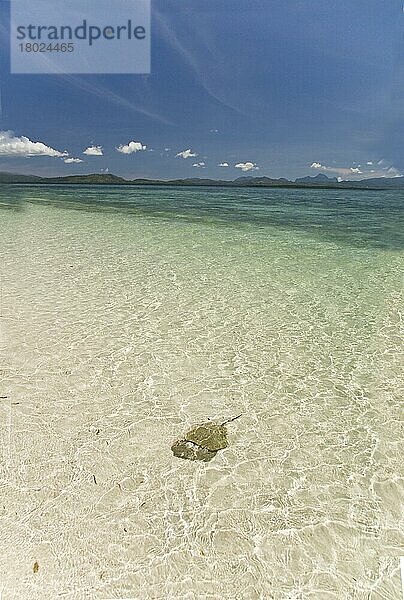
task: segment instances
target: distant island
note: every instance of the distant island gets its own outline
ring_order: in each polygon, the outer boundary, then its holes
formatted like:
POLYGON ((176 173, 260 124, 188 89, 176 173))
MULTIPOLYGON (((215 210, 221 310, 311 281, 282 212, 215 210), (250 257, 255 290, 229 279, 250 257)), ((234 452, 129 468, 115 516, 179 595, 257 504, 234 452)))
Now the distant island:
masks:
POLYGON ((283 178, 258 177, 246 176, 231 180, 220 180, 197 178, 166 180, 144 179, 140 178, 131 180, 111 174, 98 174, 74 175, 55 177, 44 177, 4 172, 0 172, 0 184, 71 184, 104 185, 161 186, 196 186, 245 187, 300 188, 345 189, 383 190, 390 189, 404 189, 404 177, 384 178, 372 178, 353 181, 349 180, 340 181, 336 178, 331 178, 323 174, 298 178, 293 181, 283 178))

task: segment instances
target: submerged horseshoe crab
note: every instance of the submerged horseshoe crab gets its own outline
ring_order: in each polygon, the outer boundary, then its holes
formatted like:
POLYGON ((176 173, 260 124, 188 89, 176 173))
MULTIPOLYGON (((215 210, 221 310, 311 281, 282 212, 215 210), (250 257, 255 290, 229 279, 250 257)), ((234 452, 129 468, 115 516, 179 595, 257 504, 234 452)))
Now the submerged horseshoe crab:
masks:
POLYGON ((178 440, 170 447, 175 457, 192 460, 200 460, 206 462, 210 461, 216 454, 220 450, 228 447, 227 432, 225 425, 241 417, 241 414, 220 424, 211 421, 198 425, 186 433, 185 437, 178 440))

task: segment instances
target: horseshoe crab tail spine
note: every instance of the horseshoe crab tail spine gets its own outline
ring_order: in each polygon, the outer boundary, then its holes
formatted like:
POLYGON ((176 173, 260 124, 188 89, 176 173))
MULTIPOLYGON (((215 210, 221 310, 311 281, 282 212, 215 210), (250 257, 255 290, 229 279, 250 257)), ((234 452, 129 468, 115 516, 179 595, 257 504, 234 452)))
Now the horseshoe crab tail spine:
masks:
POLYGON ((221 422, 221 426, 223 426, 234 421, 242 416, 243 413, 242 413, 238 415, 225 421, 222 424, 221 422))

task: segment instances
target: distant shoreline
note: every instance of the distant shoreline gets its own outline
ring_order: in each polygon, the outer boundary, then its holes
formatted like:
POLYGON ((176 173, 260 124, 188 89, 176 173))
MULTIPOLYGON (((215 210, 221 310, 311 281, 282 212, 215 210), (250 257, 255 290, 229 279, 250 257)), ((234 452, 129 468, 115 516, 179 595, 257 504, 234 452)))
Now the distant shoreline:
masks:
POLYGON ((139 188, 146 187, 155 188, 159 187, 176 188, 174 187, 195 188, 201 187, 214 189, 218 188, 241 189, 245 188, 250 189, 297 189, 342 190, 373 191, 404 191, 404 187, 388 187, 384 188, 378 187, 369 187, 347 186, 341 187, 311 184, 305 185, 279 185, 265 186, 256 184, 248 185, 233 184, 225 185, 219 183, 215 184, 182 184, 167 182, 156 183, 150 184, 129 182, 125 184, 97 183, 69 182, 55 182, 0 182, 0 185, 23 186, 56 186, 61 185, 95 187, 112 187, 131 188, 135 187, 139 188))
POLYGON ((46 177, 0 172, 0 184, 11 185, 75 185, 137 187, 210 187, 284 189, 308 189, 357 190, 373 191, 382 190, 404 190, 404 177, 366 179, 358 181, 348 181, 336 182, 325 176, 308 177, 293 181, 282 179, 273 179, 266 177, 242 177, 231 181, 227 180, 201 179, 196 178, 167 180, 137 179, 129 180, 110 174, 95 174, 54 177, 46 177))

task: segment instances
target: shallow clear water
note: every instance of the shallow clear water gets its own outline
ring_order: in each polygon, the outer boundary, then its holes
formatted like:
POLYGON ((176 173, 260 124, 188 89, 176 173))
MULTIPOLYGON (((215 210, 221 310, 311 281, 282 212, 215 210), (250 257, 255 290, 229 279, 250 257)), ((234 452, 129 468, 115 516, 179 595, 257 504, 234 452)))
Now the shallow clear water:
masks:
POLYGON ((142 600, 395 599, 400 597, 398 557, 403 554, 401 436, 400 310, 402 305, 403 193, 323 190, 2 186, 0 190, 1 338, 0 434, 2 442, 0 458, 0 591, 5 599, 27 600, 132 598, 142 600), (207 464, 174 458, 169 446, 191 426, 210 418, 221 420, 243 413, 242 417, 228 426, 230 445, 207 464))

